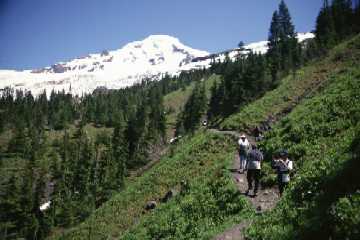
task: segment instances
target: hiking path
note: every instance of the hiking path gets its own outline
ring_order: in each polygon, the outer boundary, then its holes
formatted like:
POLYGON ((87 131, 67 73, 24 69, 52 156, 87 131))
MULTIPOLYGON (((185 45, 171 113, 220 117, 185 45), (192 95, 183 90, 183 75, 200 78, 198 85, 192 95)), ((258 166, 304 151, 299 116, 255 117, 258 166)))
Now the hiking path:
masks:
MULTIPOLYGON (((258 214, 260 214, 266 211, 273 209, 279 200, 279 196, 278 191, 276 187, 264 189, 260 186, 257 196, 255 197, 252 195, 246 195, 247 188, 248 188, 247 184, 246 173, 239 173, 240 162, 237 150, 234 154, 234 158, 232 167, 230 170, 234 181, 240 193, 247 197, 249 201, 255 209, 258 214)), ((213 240, 241 240, 245 239, 243 235, 243 231, 251 224, 251 220, 245 220, 240 223, 227 230, 223 233, 213 238, 213 240)), ((209 129, 210 132, 217 134, 229 135, 235 140, 236 140, 235 144, 237 144, 237 141, 241 135, 237 132, 233 131, 223 131, 216 129, 209 129)), ((252 143, 256 142, 251 136, 247 136, 248 140, 252 143)))

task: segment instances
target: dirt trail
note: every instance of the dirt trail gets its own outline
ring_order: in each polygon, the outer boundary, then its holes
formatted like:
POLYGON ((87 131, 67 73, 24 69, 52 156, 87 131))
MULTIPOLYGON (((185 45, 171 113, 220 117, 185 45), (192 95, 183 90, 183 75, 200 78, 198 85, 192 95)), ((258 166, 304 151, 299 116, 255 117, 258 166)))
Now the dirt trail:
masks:
MULTIPOLYGON (((247 196, 247 198, 256 210, 257 213, 260 214, 265 211, 272 210, 270 209, 274 208, 279 199, 278 190, 275 188, 268 188, 263 190, 261 186, 256 197, 251 196, 247 196)), ((250 221, 243 221, 243 222, 227 230, 223 233, 215 237, 214 240, 240 240, 244 239, 243 230, 247 228, 251 223, 250 221)), ((240 163, 238 154, 239 153, 235 152, 234 157, 233 166, 230 170, 232 174, 234 180, 240 192, 245 195, 248 185, 247 187, 246 173, 239 173, 238 171, 240 163)), ((209 131, 217 134, 221 134, 228 135, 232 137, 236 140, 239 138, 240 134, 234 131, 222 131, 215 129, 210 129, 209 131)), ((250 142, 254 142, 254 140, 251 136, 247 136, 250 142)))

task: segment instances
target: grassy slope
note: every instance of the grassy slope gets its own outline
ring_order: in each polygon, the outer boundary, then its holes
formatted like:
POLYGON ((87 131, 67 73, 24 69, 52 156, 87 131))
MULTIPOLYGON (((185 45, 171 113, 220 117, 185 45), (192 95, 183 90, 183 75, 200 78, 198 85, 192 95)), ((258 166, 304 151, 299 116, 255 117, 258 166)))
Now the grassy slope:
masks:
POLYGON ((341 239, 345 238, 354 239, 360 237, 358 230, 360 223, 360 207, 359 194, 355 191, 360 188, 360 179, 358 175, 359 161, 354 154, 354 144, 360 136, 360 71, 359 67, 360 57, 360 35, 343 44, 333 50, 325 60, 307 67, 297 73, 297 78, 289 77, 284 80, 279 88, 267 94, 260 100, 246 107, 239 113, 231 117, 223 123, 224 128, 240 129, 252 127, 266 120, 273 115, 279 114, 291 106, 296 98, 305 94, 309 97, 300 100, 298 105, 294 107, 291 113, 281 119, 266 136, 265 141, 261 144, 265 152, 269 154, 281 148, 288 148, 292 157, 296 161, 297 173, 289 189, 275 210, 269 214, 258 218, 255 223, 247 231, 247 238, 252 239, 328 239, 331 234, 332 238, 341 239))
MULTIPOLYGON (((144 218, 144 206, 147 201, 160 199, 170 189, 178 186, 182 180, 187 180, 190 186, 196 186, 212 179, 219 169, 229 166, 233 159, 234 146, 231 144, 230 139, 224 137, 206 133, 198 133, 196 136, 185 139, 178 144, 169 155, 164 157, 159 163, 134 182, 129 182, 124 190, 101 207, 86 221, 76 228, 66 232, 65 239, 87 239, 89 231, 93 239, 103 239, 120 237, 124 232, 139 221, 139 218, 144 218)), ((56 235, 54 238, 60 237, 60 235, 56 235)))
MULTIPOLYGON (((335 218, 330 213, 340 197, 351 196, 360 186, 360 178, 356 172, 356 179, 351 179, 355 172, 346 170, 346 166, 352 161, 351 154, 351 146, 355 138, 360 135, 360 125, 356 123, 360 122, 360 83, 354 84, 352 76, 342 77, 338 76, 341 83, 332 85, 325 93, 310 100, 295 109, 291 114, 278 124, 267 138, 263 145, 268 152, 285 147, 289 148, 291 154, 296 161, 297 173, 288 193, 282 200, 279 207, 270 215, 259 219, 258 225, 263 226, 271 223, 272 227, 265 229, 254 227, 249 230, 249 236, 254 239, 307 239, 311 236, 320 239, 337 227, 354 229, 353 225, 345 219, 341 219, 335 224, 335 218), (357 98, 348 98, 351 94, 357 98), (350 175, 343 175, 345 171, 350 175)), ((354 214, 360 210, 360 205, 356 205, 356 210, 350 210, 350 214, 354 214)), ((357 171, 358 165, 351 163, 353 170, 357 171)), ((360 224, 358 217, 355 224, 360 224)), ((357 70, 358 77, 360 72, 357 70)))
MULTIPOLYGON (((241 129, 255 126, 265 120, 270 116, 276 116, 283 119, 268 136, 267 140, 262 144, 266 152, 270 153, 280 148, 286 147, 298 160, 296 165, 300 170, 295 183, 297 187, 294 194, 316 190, 305 188, 312 186, 312 181, 303 182, 303 178, 311 178, 316 177, 320 180, 325 175, 332 171, 337 171, 340 163, 349 159, 344 158, 333 164, 328 161, 335 157, 334 152, 341 152, 348 147, 354 137, 354 131, 357 122, 360 118, 360 82, 355 80, 360 76, 360 72, 354 64, 359 57, 358 38, 349 43, 343 44, 333 51, 329 57, 322 61, 298 71, 296 77, 290 76, 284 79, 278 89, 267 94, 261 99, 249 105, 242 111, 226 120, 223 124, 224 128, 241 129), (286 110, 293 107, 293 112, 286 117, 286 110), (342 139, 344 144, 338 144, 335 148, 332 142, 341 142, 342 139), (315 171, 320 164, 323 171, 315 171), (248 115, 248 119, 242 119, 243 115, 248 115), (328 159, 321 159, 324 155, 328 159)), ((205 224, 197 224, 198 220, 191 219, 183 210, 187 205, 187 198, 177 200, 161 208, 153 214, 142 219, 139 224, 129 230, 122 239, 208 239, 215 233, 220 230, 205 224), (194 222, 192 228, 197 230, 184 229, 183 219, 184 215, 188 217, 194 222), (172 229, 171 224, 177 226, 172 229)), ((276 219, 282 218, 285 206, 289 207, 289 199, 285 197, 278 209, 269 217, 259 218, 259 224, 254 224, 248 234, 251 238, 260 239, 277 239, 285 235, 292 236, 285 239, 293 239, 299 236, 289 223, 287 231, 278 231, 282 227, 276 224, 276 219), (276 227, 270 227, 273 223, 276 227)), ((197 214, 207 214, 207 210, 193 201, 192 213, 197 214)), ((200 195, 203 190, 199 188, 193 195, 200 195)), ((280 225, 286 225, 286 220, 280 225)), ((304 216, 297 216, 305 220, 304 216)), ((230 217, 230 222, 235 220, 230 217)))
MULTIPOLYGON (((180 89, 171 93, 170 93, 164 97, 164 103, 165 109, 171 109, 174 111, 167 115, 167 122, 168 136, 172 137, 173 136, 173 132, 175 128, 176 120, 177 116, 181 111, 195 86, 195 82, 194 82, 184 89, 180 89)), ((207 96, 210 97, 210 90, 213 85, 216 81, 219 81, 219 76, 217 75, 211 75, 208 79, 204 79, 207 96)))
MULTIPOLYGON (((320 183, 326 181, 327 177, 340 169, 335 166, 340 166, 350 158, 340 156, 353 140, 356 130, 354 119, 358 119, 359 109, 359 72, 358 68, 359 56, 359 36, 351 41, 338 47, 325 59, 310 65, 298 71, 295 76, 286 77, 277 89, 268 93, 261 99, 247 106, 240 112, 225 120, 222 127, 228 129, 249 129, 270 118, 283 118, 289 108, 294 108, 292 113, 275 127, 273 132, 267 136, 267 140, 261 145, 270 152, 280 147, 288 147, 298 161, 296 165, 300 169, 290 191, 285 196, 277 208, 271 213, 257 219, 258 223, 248 230, 248 236, 255 239, 290 239, 297 236, 291 224, 298 218, 305 222, 312 209, 305 204, 317 204, 317 201, 307 202, 303 199, 305 205, 298 208, 290 203, 298 204, 299 195, 314 190, 314 179, 320 183), (332 144, 341 139, 341 144, 332 144), (298 209, 292 212, 292 208, 298 209)), ((207 194, 210 179, 217 178, 218 169, 229 165, 233 158, 233 147, 230 139, 203 133, 199 133, 193 137, 182 140, 172 151, 172 155, 165 156, 160 163, 146 173, 137 180, 128 184, 126 189, 101 207, 84 223, 65 234, 65 239, 84 239, 91 235, 92 239, 117 238, 121 236, 127 239, 173 238, 207 238, 217 232, 228 223, 235 222, 234 214, 222 212, 221 220, 214 220, 211 213, 207 213, 206 208, 201 208, 198 199, 207 194), (167 204, 163 204, 151 214, 142 215, 143 207, 148 200, 158 199, 169 189, 177 186, 182 179, 187 179, 192 187, 189 195, 182 197, 178 196, 167 204), (196 216, 190 216, 191 221, 196 219, 191 226, 184 218, 189 216, 186 211, 196 212, 196 216), (175 221, 179 228, 167 225, 169 221, 175 221), (203 220, 210 216, 209 223, 203 220), (196 207, 191 209, 195 199, 196 207)), ((233 183, 229 182, 224 185, 220 184, 217 189, 230 187, 233 183)), ((172 93, 178 98, 181 103, 181 93, 172 93)), ((209 196, 212 199, 219 200, 218 198, 209 196)), ((242 215, 240 210, 237 214, 242 215)))
POLYGON ((249 130, 268 120, 270 121, 277 120, 289 113, 291 109, 304 99, 309 98, 315 95, 327 86, 333 78, 334 74, 343 71, 355 63, 354 59, 356 54, 347 44, 343 44, 332 51, 329 56, 320 61, 311 62, 305 67, 299 70, 294 74, 290 75, 282 80, 279 86, 274 90, 267 93, 260 99, 252 104, 247 105, 236 114, 233 115, 228 118, 221 124, 221 128, 225 129, 244 130, 249 130))
MULTIPOLYGON (((90 138, 95 140, 96 136, 101 133, 112 134, 113 130, 113 128, 101 127, 96 127, 92 124, 88 124, 84 126, 84 129, 87 133, 90 138)), ((56 139, 58 140, 63 138, 64 134, 64 130, 60 130, 58 131, 54 130, 50 130, 46 132, 46 136, 49 141, 50 142, 54 142, 52 141, 56 139)), ((75 125, 69 125, 69 127, 67 130, 69 135, 71 136, 75 133, 77 129, 75 125)))

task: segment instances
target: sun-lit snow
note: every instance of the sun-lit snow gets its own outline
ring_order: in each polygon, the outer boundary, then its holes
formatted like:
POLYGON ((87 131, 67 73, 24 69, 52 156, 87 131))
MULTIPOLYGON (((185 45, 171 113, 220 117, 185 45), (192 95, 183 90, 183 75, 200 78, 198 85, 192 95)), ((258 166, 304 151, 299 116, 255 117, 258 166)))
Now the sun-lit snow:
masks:
MULTIPOLYGON (((224 61, 226 54, 232 59, 235 59, 238 54, 239 50, 232 50, 222 53, 214 54, 210 55, 208 52, 194 49, 184 45, 176 38, 165 35, 152 35, 143 40, 132 42, 117 50, 111 51, 106 51, 77 58, 68 62, 61 62, 45 68, 39 69, 20 71, 0 70, 0 89, 7 87, 11 87, 15 89, 31 90, 34 95, 38 95, 45 90, 49 96, 51 90, 69 92, 75 95, 81 95, 86 93, 90 93, 99 87, 105 87, 108 89, 117 89, 132 85, 146 78, 156 80, 166 73, 173 75, 177 74, 183 71, 199 68, 209 67, 212 60, 216 60, 224 61)), ((246 49, 250 49, 255 52, 264 53, 267 51, 267 41, 257 42, 245 46, 246 49)), ((310 32, 305 34, 299 34, 299 42, 314 36, 310 32)))

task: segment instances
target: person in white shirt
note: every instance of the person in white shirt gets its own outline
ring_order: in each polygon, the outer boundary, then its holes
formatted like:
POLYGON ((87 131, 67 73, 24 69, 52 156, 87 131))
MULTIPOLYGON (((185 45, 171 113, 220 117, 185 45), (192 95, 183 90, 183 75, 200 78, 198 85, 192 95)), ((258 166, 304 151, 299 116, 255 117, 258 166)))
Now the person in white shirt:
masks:
POLYGON ((248 140, 244 134, 242 134, 239 139, 238 142, 238 148, 240 163, 240 173, 244 171, 245 169, 247 157, 248 150, 249 152, 250 145, 248 140))
POLYGON ((290 173, 293 169, 293 163, 288 157, 288 153, 286 150, 282 150, 279 155, 279 157, 273 159, 273 166, 277 169, 278 175, 279 188, 280 196, 283 194, 285 187, 289 184, 290 180, 290 173))

